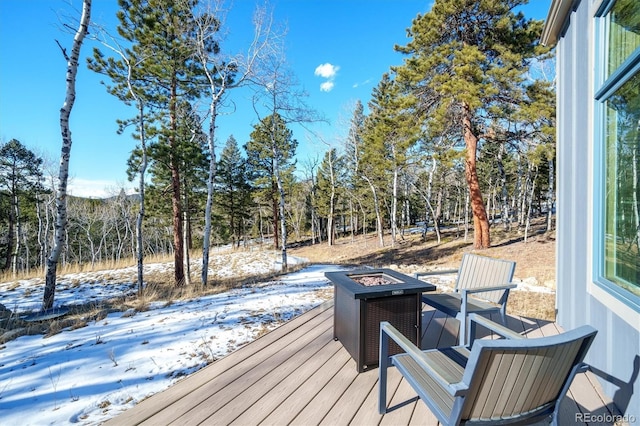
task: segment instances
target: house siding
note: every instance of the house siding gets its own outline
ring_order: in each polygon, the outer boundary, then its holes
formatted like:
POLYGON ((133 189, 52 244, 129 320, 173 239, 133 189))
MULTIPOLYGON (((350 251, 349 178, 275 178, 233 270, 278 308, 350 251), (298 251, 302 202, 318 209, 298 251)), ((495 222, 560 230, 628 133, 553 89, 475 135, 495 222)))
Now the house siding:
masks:
POLYGON ((590 149, 588 128, 585 124, 593 121, 590 117, 590 110, 584 89, 592 87, 589 77, 593 62, 588 48, 589 42, 584 36, 584 31, 579 31, 588 20, 588 14, 581 8, 569 16, 570 24, 563 37, 559 39, 557 47, 558 109, 558 146, 557 157, 559 177, 558 182, 557 224, 558 232, 557 250, 558 320, 566 328, 573 328, 585 322, 585 309, 587 297, 584 285, 588 278, 587 249, 591 230, 586 223, 586 210, 585 202, 588 198, 591 185, 591 174, 588 167, 592 150, 590 149))
POLYGON ((586 361, 593 366, 606 392, 631 423, 640 423, 640 381, 637 376, 640 369, 640 315, 627 306, 625 315, 614 298, 601 297, 605 290, 596 288, 593 264, 594 253, 593 242, 598 227, 594 220, 594 178, 598 153, 596 144, 601 143, 596 135, 594 112, 595 70, 595 46, 594 15, 602 0, 576 0, 565 19, 564 30, 559 34, 556 47, 557 105, 558 116, 557 125, 558 198, 557 207, 557 322, 566 330, 588 323, 598 329, 598 334, 586 361))

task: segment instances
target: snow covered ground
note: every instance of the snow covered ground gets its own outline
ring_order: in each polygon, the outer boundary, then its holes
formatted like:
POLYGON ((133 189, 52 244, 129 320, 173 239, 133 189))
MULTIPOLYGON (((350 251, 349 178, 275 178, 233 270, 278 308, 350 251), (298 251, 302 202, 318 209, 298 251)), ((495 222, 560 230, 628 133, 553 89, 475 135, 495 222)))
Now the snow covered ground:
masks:
MULTIPOLYGON (((102 320, 90 322, 82 328, 69 328, 49 337, 41 335, 23 336, 0 346, 0 425, 59 425, 72 424, 95 425, 113 417, 145 398, 167 388, 183 377, 222 357, 285 321, 310 309, 332 296, 332 287, 324 275, 325 271, 341 269, 336 266, 310 266, 279 279, 187 301, 155 302, 144 312, 129 311, 110 314, 102 320)), ((75 274, 60 277, 57 282, 56 305, 70 305, 77 301, 98 300, 135 291, 135 268, 128 270, 75 274)), ((0 303, 17 314, 40 307, 42 297, 42 279, 0 283, 0 303)), ((229 276, 233 273, 233 267, 261 273, 279 269, 274 252, 245 257, 241 254, 222 254, 213 256, 211 267, 212 273, 229 276)), ((168 268, 163 264, 147 265, 148 270, 168 268)), ((291 257, 292 262, 302 261, 291 257)))

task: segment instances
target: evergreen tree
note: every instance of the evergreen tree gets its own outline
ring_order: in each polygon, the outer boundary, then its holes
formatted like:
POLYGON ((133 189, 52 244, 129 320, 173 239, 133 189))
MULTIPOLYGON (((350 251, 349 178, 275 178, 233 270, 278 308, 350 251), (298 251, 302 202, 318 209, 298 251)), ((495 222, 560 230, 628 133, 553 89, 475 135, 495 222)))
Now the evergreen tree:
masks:
POLYGON ((344 165, 342 157, 339 157, 335 148, 333 148, 326 152, 317 172, 317 187, 316 206, 318 213, 326 218, 326 228, 328 245, 333 245, 335 240, 335 218, 339 194, 344 178, 344 165))
POLYGON ((245 226, 251 216, 251 208, 253 203, 251 181, 247 164, 234 137, 230 135, 223 149, 217 167, 216 180, 218 188, 217 204, 220 214, 226 218, 231 236, 233 246, 239 246, 241 237, 246 234, 245 226))
POLYGON ((526 87, 524 101, 518 112, 519 121, 523 123, 523 129, 527 139, 536 153, 533 158, 538 161, 538 165, 542 165, 547 172, 540 175, 546 182, 547 231, 552 229, 553 207, 555 203, 555 166, 556 150, 555 129, 556 107, 555 86, 552 81, 542 79, 535 81, 526 87))
POLYGON ((295 166, 294 158, 298 142, 292 136, 292 132, 287 128, 286 123, 278 113, 266 117, 258 124, 254 126, 254 130, 250 136, 250 140, 244 147, 254 180, 256 186, 266 193, 266 197, 271 204, 272 212, 274 243, 274 249, 278 249, 278 237, 279 203, 280 197, 277 179, 278 172, 281 177, 293 173, 295 166))
MULTIPOLYGON (((349 196, 350 210, 352 212, 359 209, 363 214, 362 227, 363 234, 366 232, 366 211, 363 205, 363 198, 366 183, 362 177, 361 170, 361 165, 363 149, 363 136, 366 118, 363 103, 359 99, 356 103, 350 123, 348 135, 345 141, 345 153, 344 157, 346 178, 345 176, 344 186, 349 196), (358 209, 354 205, 359 207, 358 209)), ((358 216, 352 213, 351 217, 352 239, 355 235, 358 221, 358 216)))
POLYGON ((43 176, 41 170, 43 160, 37 156, 23 145, 15 138, 0 146, 0 197, 6 198, 4 211, 6 215, 7 230, 5 235, 0 237, 7 244, 2 244, 1 258, 5 258, 1 269, 11 269, 14 276, 17 274, 18 260, 21 250, 20 246, 23 233, 23 210, 28 206, 35 204, 37 194, 43 191, 42 182, 43 176))
POLYGON ((193 41, 197 33, 192 11, 198 0, 119 0, 120 10, 117 15, 120 22, 118 29, 119 35, 132 45, 131 49, 138 53, 134 56, 140 60, 136 67, 136 79, 146 83, 141 88, 143 96, 152 106, 158 115, 159 143, 166 147, 166 165, 170 173, 170 187, 174 244, 174 272, 175 284, 179 286, 185 284, 184 264, 183 205, 182 194, 181 161, 179 133, 179 105, 194 99, 199 95, 205 81, 201 65, 195 57, 193 41))
POLYGON ((466 147, 465 172, 474 217, 475 247, 485 248, 490 246, 489 223, 476 168, 477 147, 490 122, 517 106, 521 98, 523 75, 527 72, 529 61, 535 56, 542 22, 525 19, 523 13, 513 13, 515 7, 526 4, 528 0, 436 0, 430 12, 416 17, 407 33, 413 39, 405 46, 398 46, 396 50, 409 55, 403 66, 396 68, 400 78, 410 84, 418 101, 417 108, 434 132, 445 132, 454 122, 458 140, 466 147))
MULTIPOLYGON (((135 44, 130 48, 121 47, 115 40, 110 44, 103 42, 105 47, 116 54, 120 58, 106 57, 100 49, 94 48, 93 57, 88 58, 88 68, 96 72, 105 75, 112 81, 108 84, 104 82, 108 92, 128 105, 134 102, 137 112, 137 117, 118 120, 119 129, 117 133, 123 133, 126 128, 131 125, 135 126, 136 132, 132 137, 140 142, 140 157, 136 171, 139 176, 138 183, 139 207, 136 222, 136 248, 138 293, 142 293, 144 285, 144 248, 143 225, 145 214, 145 175, 148 163, 147 158, 147 137, 156 134, 157 130, 152 126, 155 118, 150 101, 147 97, 151 92, 148 87, 148 82, 139 66, 145 59, 154 53, 149 47, 139 44, 135 44)), ((124 14, 121 10, 118 15, 124 21, 124 14)), ((132 36, 124 32, 129 41, 133 40, 132 36)), ((133 171, 130 175, 130 181, 135 177, 133 171)))
POLYGON ((417 140, 418 129, 417 122, 408 108, 414 103, 413 96, 402 93, 400 85, 386 72, 375 89, 370 103, 369 130, 367 140, 372 149, 365 149, 366 159, 372 160, 372 167, 380 167, 380 173, 372 173, 381 177, 385 176, 384 170, 389 172, 386 178, 392 180, 386 184, 390 187, 391 198, 390 219, 392 245, 395 245, 398 231, 398 222, 397 217, 400 186, 400 179, 406 168, 408 160, 409 150, 417 140), (377 149, 381 153, 386 153, 387 157, 375 156, 377 149))
POLYGON ((378 85, 373 91, 371 100, 369 104, 370 114, 365 121, 362 135, 362 146, 360 162, 360 175, 366 182, 371 192, 376 219, 376 225, 379 243, 380 247, 384 246, 383 229, 384 227, 382 205, 384 197, 389 193, 390 181, 395 174, 394 161, 394 152, 396 137, 393 130, 401 126, 392 117, 391 99, 399 94, 389 75, 385 73, 378 85))
MULTIPOLYGON (((180 186, 181 191, 179 195, 182 208, 182 219, 187 227, 185 235, 189 236, 186 242, 186 246, 191 246, 191 233, 189 227, 193 215, 201 216, 203 208, 200 197, 193 197, 193 195, 206 193, 206 180, 209 160, 207 146, 207 139, 201 127, 201 119, 188 102, 182 102, 177 109, 176 141, 173 148, 159 140, 149 144, 147 155, 149 159, 149 169, 151 180, 147 188, 148 192, 147 203, 150 214, 172 219, 173 214, 172 202, 173 192, 166 189, 172 188, 173 173, 170 162, 172 154, 181 179, 180 186)), ((129 162, 128 172, 130 177, 137 171, 142 154, 141 149, 137 149, 132 152, 129 162)))

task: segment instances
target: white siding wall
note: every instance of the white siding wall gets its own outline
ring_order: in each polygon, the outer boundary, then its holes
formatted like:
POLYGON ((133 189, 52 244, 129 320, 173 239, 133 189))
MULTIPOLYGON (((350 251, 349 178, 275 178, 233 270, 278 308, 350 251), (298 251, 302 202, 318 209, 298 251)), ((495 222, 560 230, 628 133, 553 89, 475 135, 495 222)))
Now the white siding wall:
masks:
POLYGON ((593 283, 593 246, 595 225, 593 220, 594 204, 594 144, 599 142, 594 136, 594 70, 595 66, 594 13, 601 0, 581 0, 568 17, 568 25, 557 42, 558 113, 557 146, 558 176, 557 230, 557 293, 558 323, 567 330, 585 324, 590 324, 600 330, 586 361, 611 377, 601 381, 605 390, 628 416, 634 416, 636 422, 640 422, 640 354, 640 316, 634 312, 621 314, 620 304, 613 297, 603 297, 603 291, 593 283))

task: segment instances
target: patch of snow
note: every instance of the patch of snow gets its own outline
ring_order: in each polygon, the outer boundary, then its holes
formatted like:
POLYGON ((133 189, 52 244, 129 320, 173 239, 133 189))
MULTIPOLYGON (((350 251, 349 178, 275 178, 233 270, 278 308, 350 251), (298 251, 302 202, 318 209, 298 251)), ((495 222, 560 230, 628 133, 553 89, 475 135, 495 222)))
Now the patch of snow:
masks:
MULTIPOLYGON (((151 395, 167 388, 181 378, 198 370, 251 341, 265 331, 269 330, 323 302, 323 294, 332 294, 332 285, 324 276, 324 272, 345 269, 334 265, 314 265, 271 281, 185 301, 152 303, 148 311, 138 312, 132 310, 110 314, 105 318, 76 329, 65 329, 49 338, 39 335, 19 337, 0 347, 0 423, 8 425, 62 425, 73 424, 94 425, 106 421, 151 395)), ((93 299, 111 298, 135 291, 135 267, 124 270, 74 274, 58 277, 55 305, 71 305, 93 299)), ((40 308, 44 285, 41 278, 0 284, 0 302, 16 313, 40 308)), ((238 267, 244 272, 264 273, 281 268, 273 251, 257 255, 254 251, 249 258, 236 253, 212 256, 211 271, 218 276, 233 274, 232 267, 238 267)), ((167 268, 167 264, 146 265, 147 270, 167 268)), ((290 263, 302 263, 302 259, 289 256, 290 263)))

